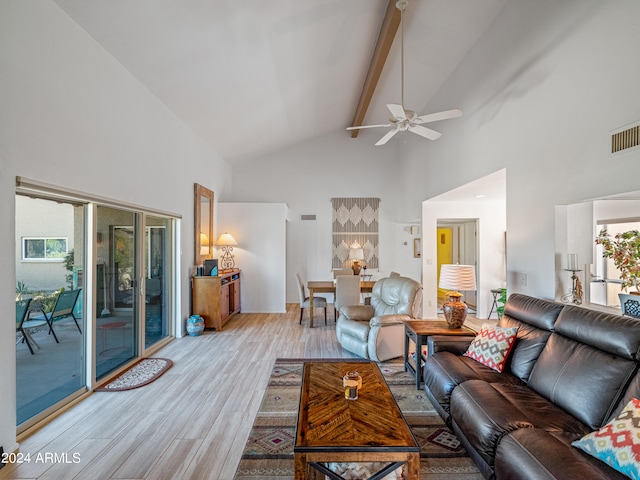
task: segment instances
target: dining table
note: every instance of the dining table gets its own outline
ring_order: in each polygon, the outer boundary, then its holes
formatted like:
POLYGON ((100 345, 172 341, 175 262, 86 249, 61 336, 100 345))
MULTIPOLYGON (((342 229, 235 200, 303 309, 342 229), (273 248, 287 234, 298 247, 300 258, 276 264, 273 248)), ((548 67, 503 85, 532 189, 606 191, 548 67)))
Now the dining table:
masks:
MULTIPOLYGON (((335 295, 336 289, 335 281, 331 280, 326 281, 308 281, 307 286, 310 296, 309 298, 310 328, 313 328, 314 318, 314 301, 313 303, 314 294, 323 293, 331 293, 335 295)), ((360 281, 360 289, 361 293, 370 293, 372 292, 375 281, 360 281)))

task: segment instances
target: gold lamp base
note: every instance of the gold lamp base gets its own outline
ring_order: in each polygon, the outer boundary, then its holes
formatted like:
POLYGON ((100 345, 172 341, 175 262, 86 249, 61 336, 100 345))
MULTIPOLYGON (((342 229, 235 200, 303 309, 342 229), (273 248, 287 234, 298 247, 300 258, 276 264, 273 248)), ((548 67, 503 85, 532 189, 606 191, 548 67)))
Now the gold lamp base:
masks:
POLYGON ((459 328, 463 325, 466 318, 468 309, 466 303, 459 301, 463 294, 453 291, 446 294, 449 296, 449 302, 445 302, 442 307, 445 319, 450 329, 459 328))

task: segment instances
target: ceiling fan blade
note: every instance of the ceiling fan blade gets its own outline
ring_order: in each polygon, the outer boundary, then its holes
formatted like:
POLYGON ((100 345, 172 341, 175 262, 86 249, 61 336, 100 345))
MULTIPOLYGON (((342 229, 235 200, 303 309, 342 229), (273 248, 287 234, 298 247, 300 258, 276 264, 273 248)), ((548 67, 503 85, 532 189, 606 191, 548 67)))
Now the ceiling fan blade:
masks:
POLYGON ((391 124, 380 124, 376 125, 368 125, 360 126, 348 127, 345 129, 349 130, 353 130, 370 128, 385 127, 389 127, 394 126, 391 124))
POLYGON ((375 145, 378 146, 386 144, 399 130, 398 128, 391 130, 380 139, 375 145))
POLYGON ((404 109, 402 105, 396 104, 386 104, 387 107, 395 119, 404 120, 406 119, 406 114, 404 109))
POLYGON ((425 127, 418 125, 408 126, 408 130, 419 135, 429 139, 434 140, 438 139, 441 135, 441 133, 425 127))
POLYGON ((423 115, 415 118, 413 122, 420 123, 425 123, 448 119, 455 118, 459 117, 463 115, 462 111, 458 109, 449 110, 436 113, 423 115))

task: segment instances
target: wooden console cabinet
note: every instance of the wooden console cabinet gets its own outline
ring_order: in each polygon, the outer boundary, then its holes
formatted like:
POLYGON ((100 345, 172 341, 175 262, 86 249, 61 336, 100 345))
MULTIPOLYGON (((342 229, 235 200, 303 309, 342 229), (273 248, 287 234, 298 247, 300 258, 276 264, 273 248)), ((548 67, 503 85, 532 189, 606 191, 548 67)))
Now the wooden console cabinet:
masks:
POLYGON ((201 315, 205 322, 205 328, 215 328, 218 332, 222 329, 225 323, 236 313, 240 313, 240 270, 235 271, 217 276, 200 276, 192 277, 192 292, 193 314, 201 315))

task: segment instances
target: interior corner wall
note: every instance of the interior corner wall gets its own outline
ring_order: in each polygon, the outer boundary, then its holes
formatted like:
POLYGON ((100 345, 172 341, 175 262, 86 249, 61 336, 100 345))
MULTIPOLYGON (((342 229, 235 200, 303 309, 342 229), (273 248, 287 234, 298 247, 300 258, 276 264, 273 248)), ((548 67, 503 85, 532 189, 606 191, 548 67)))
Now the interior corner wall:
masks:
MULTIPOLYGON (((226 232, 231 233, 239 244, 233 248, 235 266, 241 270, 241 311, 245 313, 286 313, 286 296, 287 206, 282 203, 218 203, 217 208, 217 228, 215 238, 226 232)), ((221 256, 221 248, 216 246, 216 259, 221 256)))
MULTIPOLYGON (((21 176, 60 187, 181 215, 179 239, 183 247, 178 289, 183 299, 190 296, 190 268, 194 262, 193 184, 197 182, 216 192, 216 200, 224 199, 231 185, 231 170, 228 164, 210 148, 60 9, 56 4, 48 0, 0 2, 0 63, 2 71, 0 134, 0 244, 5 252, 15 252, 15 178, 21 176)), ((16 448, 15 335, 11 322, 0 322, 0 405, 0 443, 8 453, 16 448)), ((0 257, 0 309, 5 313, 14 311, 16 272, 15 259, 11 254, 0 257)), ((180 330, 189 313, 189 301, 183 301, 176 323, 180 330)))

